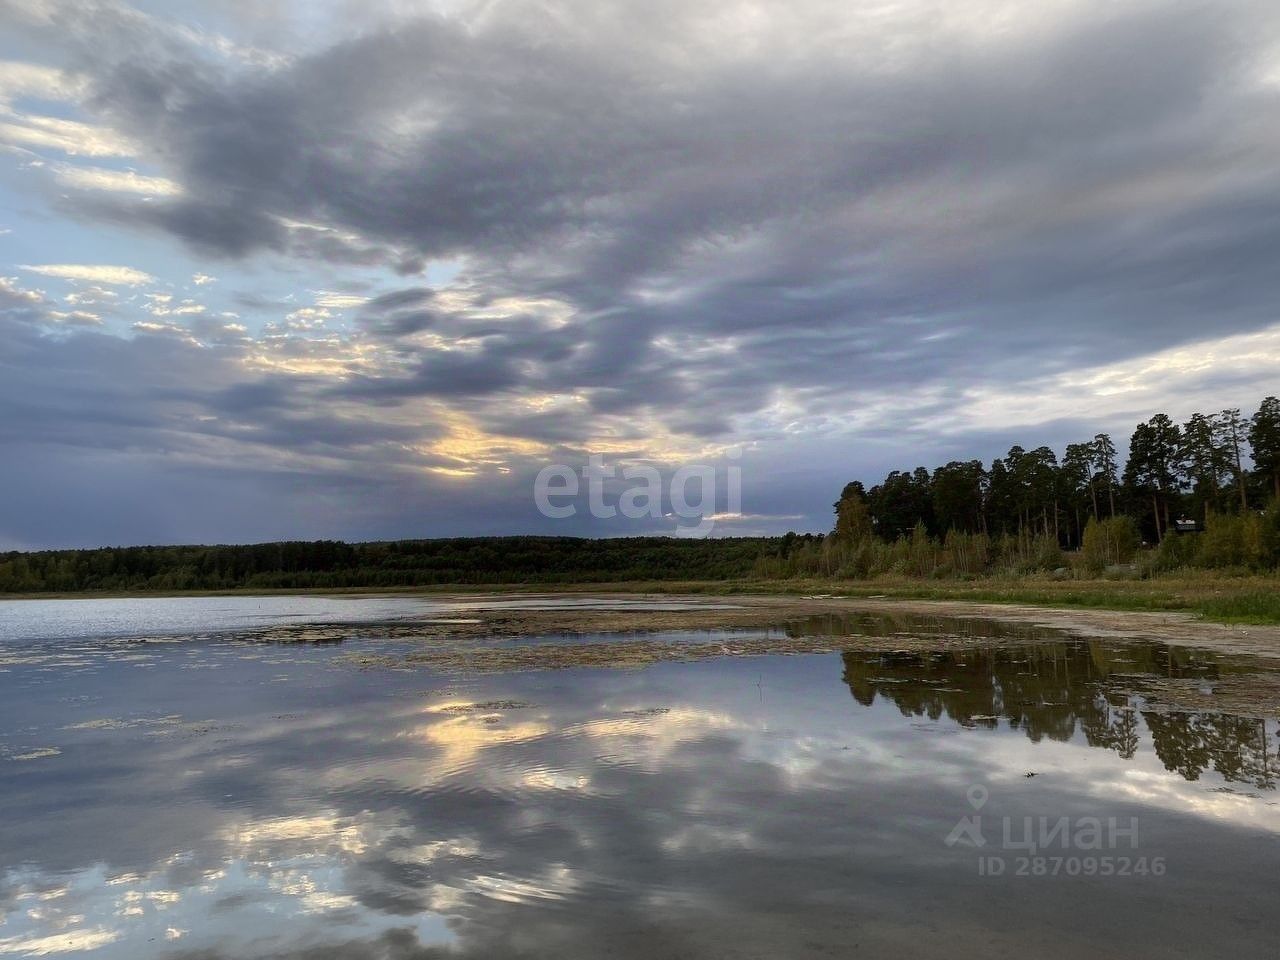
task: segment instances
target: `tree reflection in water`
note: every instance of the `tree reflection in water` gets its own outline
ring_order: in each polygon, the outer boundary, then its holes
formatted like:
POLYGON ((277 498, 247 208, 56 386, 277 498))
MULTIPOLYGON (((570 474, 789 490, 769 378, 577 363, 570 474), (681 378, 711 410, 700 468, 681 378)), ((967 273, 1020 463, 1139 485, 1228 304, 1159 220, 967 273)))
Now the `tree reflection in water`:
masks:
POLYGON ((1276 748, 1269 742, 1264 720, 1218 712, 1155 709, 1141 693, 1144 680, 1159 678, 1210 683, 1234 668, 1218 657, 1159 644, 1112 646, 1101 641, 1064 641, 1021 646, 926 652, 845 652, 843 678, 856 702, 869 707, 880 697, 895 704, 906 717, 947 718, 965 727, 996 726, 1003 720, 1036 743, 1043 738, 1064 742, 1080 737, 1091 746, 1112 750, 1128 760, 1142 748, 1144 734, 1166 769, 1194 782, 1210 767, 1228 781, 1274 790, 1277 776, 1276 748))

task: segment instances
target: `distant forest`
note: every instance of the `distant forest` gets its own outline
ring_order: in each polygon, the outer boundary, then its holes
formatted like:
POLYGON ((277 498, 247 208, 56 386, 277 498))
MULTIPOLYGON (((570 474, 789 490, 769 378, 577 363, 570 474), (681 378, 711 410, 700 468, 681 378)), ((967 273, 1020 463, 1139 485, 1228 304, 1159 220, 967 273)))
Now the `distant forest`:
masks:
POLYGON ((885 575, 942 578, 1035 573, 1094 575, 1125 567, 1123 573, 1142 576, 1185 567, 1273 571, 1280 560, 1280 400, 1269 396, 1248 419, 1237 409, 1190 417, 1183 425, 1160 413, 1135 426, 1122 469, 1116 445, 1106 433, 1066 447, 1060 460, 1052 448, 1015 446, 988 466, 977 459, 893 472, 869 489, 857 480, 846 485, 835 505, 836 523, 831 534, 695 540, 658 537, 591 539, 548 537, 465 538, 352 544, 332 541, 275 543, 244 546, 162 546, 0 553, 0 593, 168 590, 376 588, 455 585, 771 579, 801 577, 867 578, 885 575), (1195 520, 1196 534, 1178 534, 1178 519, 1195 520))
POLYGON ((386 588, 445 585, 586 583, 661 580, 729 580, 751 576, 761 556, 775 552, 783 538, 683 539, 660 537, 597 539, 518 537, 448 539, 350 544, 336 541, 274 543, 242 546, 151 546, 0 554, 0 592, 157 591, 260 589, 386 588))

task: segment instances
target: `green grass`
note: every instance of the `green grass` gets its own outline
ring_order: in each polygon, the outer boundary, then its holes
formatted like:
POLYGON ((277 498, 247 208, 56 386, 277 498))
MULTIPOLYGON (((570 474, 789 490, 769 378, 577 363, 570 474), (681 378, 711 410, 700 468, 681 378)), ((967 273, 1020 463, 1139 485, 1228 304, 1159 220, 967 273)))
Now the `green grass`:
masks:
MULTIPOLYGON (((1217 622, 1249 624, 1280 624, 1280 583, 1272 582, 1260 587, 1252 578, 1234 584, 1223 579, 1187 579, 1128 582, 1080 581, 1061 583, 1049 581, 983 581, 962 585, 893 584, 881 587, 878 592, 895 597, 1036 605, 1041 606, 1147 612, 1184 612, 1217 622)), ((871 592, 858 585, 856 593, 871 592)))
POLYGON ((829 594, 845 596, 993 603, 1142 612, 1182 612, 1219 622, 1245 624, 1280 624, 1280 576, 1233 577, 1206 572, 1163 576, 1145 580, 1110 580, 1096 579, 1057 581, 1044 577, 990 577, 967 581, 931 581, 902 578, 889 578, 858 581, 821 579, 664 582, 636 582, 587 585, 571 589, 724 595, 745 594, 829 594))
POLYGON ((1207 599, 1196 610, 1207 619, 1229 623, 1252 624, 1273 624, 1280 623, 1280 591, 1274 591, 1251 593, 1207 599))

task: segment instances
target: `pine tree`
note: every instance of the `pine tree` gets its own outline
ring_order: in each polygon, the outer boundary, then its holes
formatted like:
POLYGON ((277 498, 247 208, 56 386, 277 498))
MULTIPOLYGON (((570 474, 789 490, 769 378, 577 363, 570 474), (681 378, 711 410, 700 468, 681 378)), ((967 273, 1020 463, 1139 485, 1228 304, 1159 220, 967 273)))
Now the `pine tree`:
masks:
POLYGON ((1242 458, 1242 448, 1246 434, 1246 422, 1241 416, 1239 408, 1229 408, 1222 411, 1215 420, 1215 430, 1218 437, 1219 446, 1226 456, 1229 468, 1234 472, 1241 502, 1242 511, 1248 511, 1247 486, 1242 458))
POLYGON ((1110 511, 1110 516, 1114 518, 1116 514, 1115 497, 1114 489, 1117 481, 1117 472, 1116 449, 1109 435, 1104 433, 1099 433, 1095 437, 1092 445, 1095 469, 1103 478, 1108 492, 1110 511))
POLYGON ((1262 477, 1269 478, 1274 497, 1280 502, 1280 399, 1270 395, 1262 401, 1259 409, 1251 419, 1248 431, 1248 439, 1255 468, 1262 477))
POLYGON ((1098 508, 1096 490, 1093 480, 1091 445, 1086 443, 1077 443, 1067 445, 1062 461, 1059 475, 1064 497, 1075 516, 1075 533, 1074 544, 1079 545, 1083 528, 1080 517, 1080 508, 1086 492, 1091 500, 1094 518, 1098 520, 1098 508))
POLYGON ((1129 455, 1124 474, 1125 486, 1136 495, 1150 499, 1157 540, 1162 540, 1169 524, 1169 500, 1179 485, 1182 440, 1181 431, 1166 414, 1157 414, 1145 423, 1138 424, 1131 438, 1129 455))
POLYGON ((1212 418, 1196 413, 1188 420, 1182 431, 1182 452, 1183 476, 1201 502, 1203 515, 1207 521, 1209 514, 1217 505, 1223 475, 1226 471, 1226 462, 1212 418))

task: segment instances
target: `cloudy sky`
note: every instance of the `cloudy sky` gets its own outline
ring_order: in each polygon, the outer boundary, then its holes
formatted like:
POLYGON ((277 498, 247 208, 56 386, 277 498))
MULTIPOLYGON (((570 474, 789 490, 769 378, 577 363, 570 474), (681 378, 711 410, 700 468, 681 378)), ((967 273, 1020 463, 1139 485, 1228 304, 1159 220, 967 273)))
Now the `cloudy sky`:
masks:
POLYGON ((826 529, 839 486, 896 468, 1002 454, 1011 443, 1061 445, 1165 411, 1176 417, 1255 402, 1278 389, 1280 253, 1280 7, 1267 1, 798 0, 786 4, 617 0, 146 0, 0 0, 0 548, 323 537, 370 538, 521 532, 619 534, 673 523, 543 519, 534 506, 531 480, 541 467, 601 454, 612 464, 718 464, 740 449, 744 502, 716 533, 826 529))

